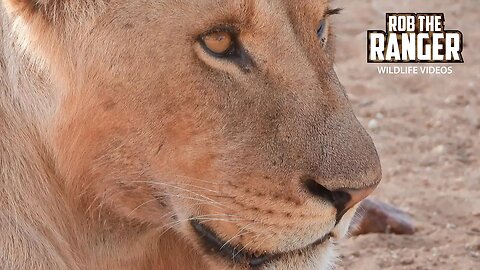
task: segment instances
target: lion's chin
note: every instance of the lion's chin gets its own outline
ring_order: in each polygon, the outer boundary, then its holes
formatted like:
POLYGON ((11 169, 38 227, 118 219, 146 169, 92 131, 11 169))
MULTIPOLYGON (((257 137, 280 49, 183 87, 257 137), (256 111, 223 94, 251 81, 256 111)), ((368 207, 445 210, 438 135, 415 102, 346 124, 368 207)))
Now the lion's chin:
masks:
POLYGON ((240 246, 233 246, 219 237, 214 231, 197 221, 193 220, 191 224, 194 230, 201 240, 200 242, 208 256, 212 260, 214 264, 227 264, 230 269, 276 269, 305 270, 314 269, 319 270, 330 269, 335 256, 333 250, 334 242, 331 240, 332 234, 327 234, 309 245, 302 248, 286 252, 270 253, 263 253, 259 254, 248 250, 240 246))

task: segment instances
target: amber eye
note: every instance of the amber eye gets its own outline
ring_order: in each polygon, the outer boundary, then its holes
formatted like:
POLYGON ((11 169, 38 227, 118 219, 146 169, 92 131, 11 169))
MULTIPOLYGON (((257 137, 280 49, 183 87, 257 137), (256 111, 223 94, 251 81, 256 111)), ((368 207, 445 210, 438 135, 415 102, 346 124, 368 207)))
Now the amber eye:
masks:
POLYGON ((205 35, 202 39, 204 43, 205 47, 213 53, 219 55, 226 55, 231 52, 233 44, 233 38, 232 33, 228 32, 216 32, 209 34, 205 35))

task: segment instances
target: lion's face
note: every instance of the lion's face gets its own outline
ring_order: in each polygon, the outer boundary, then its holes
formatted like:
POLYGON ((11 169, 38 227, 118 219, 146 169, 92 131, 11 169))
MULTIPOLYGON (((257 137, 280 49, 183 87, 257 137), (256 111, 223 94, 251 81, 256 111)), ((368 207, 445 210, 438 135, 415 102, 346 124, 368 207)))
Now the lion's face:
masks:
POLYGON ((61 95, 54 128, 55 153, 61 173, 67 180, 67 187, 80 194, 88 212, 105 211, 119 219, 144 223, 160 231, 173 230, 190 242, 193 249, 204 256, 214 269, 261 267, 265 269, 312 269, 325 263, 334 239, 344 234, 358 202, 370 193, 380 180, 381 175, 378 157, 371 139, 357 121, 333 69, 333 46, 327 1, 242 1, 203 0, 199 1, 120 0, 107 2, 99 12, 89 17, 71 34, 66 34, 61 50, 65 63, 52 63, 52 70, 71 69, 56 79, 61 95))

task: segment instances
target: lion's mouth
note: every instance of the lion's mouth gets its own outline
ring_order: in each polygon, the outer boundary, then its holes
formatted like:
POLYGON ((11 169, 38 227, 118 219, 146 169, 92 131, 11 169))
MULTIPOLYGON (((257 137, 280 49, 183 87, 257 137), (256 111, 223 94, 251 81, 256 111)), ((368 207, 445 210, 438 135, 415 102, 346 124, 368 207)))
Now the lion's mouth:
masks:
POLYGON ((259 255, 257 255, 241 246, 237 245, 233 246, 222 239, 212 230, 199 222, 200 221, 194 219, 190 222, 192 226, 201 239, 208 252, 214 252, 235 263, 243 263, 247 264, 251 267, 259 267, 280 258, 280 257, 293 254, 299 254, 322 244, 331 238, 332 234, 330 233, 317 240, 311 244, 300 249, 285 252, 275 253, 266 253, 259 255))

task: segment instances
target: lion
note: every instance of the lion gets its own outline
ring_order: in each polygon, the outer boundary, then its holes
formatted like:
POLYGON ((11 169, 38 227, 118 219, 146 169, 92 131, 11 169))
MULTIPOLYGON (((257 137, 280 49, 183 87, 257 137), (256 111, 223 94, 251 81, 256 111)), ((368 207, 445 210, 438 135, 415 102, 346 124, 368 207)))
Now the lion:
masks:
POLYGON ((335 264, 335 244, 344 236, 359 203, 373 191, 381 179, 380 163, 374 144, 355 116, 346 94, 333 69, 335 47, 330 16, 338 12, 327 1, 207 0, 190 1, 178 0, 94 0, 72 1, 50 0, 1 0, 0 91, 0 264, 3 269, 74 269, 132 269, 194 269, 199 270, 240 269, 329 269, 335 264))

